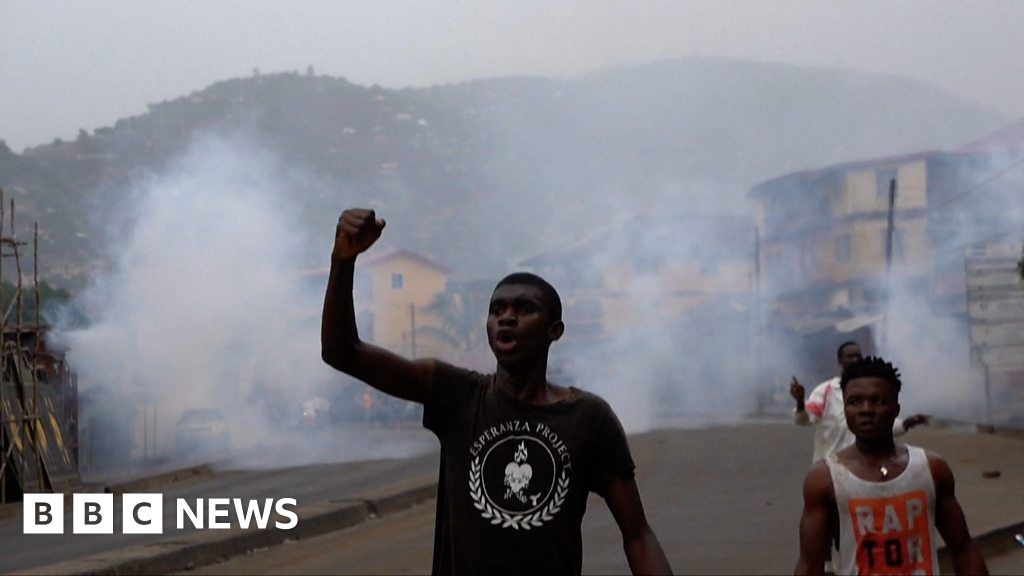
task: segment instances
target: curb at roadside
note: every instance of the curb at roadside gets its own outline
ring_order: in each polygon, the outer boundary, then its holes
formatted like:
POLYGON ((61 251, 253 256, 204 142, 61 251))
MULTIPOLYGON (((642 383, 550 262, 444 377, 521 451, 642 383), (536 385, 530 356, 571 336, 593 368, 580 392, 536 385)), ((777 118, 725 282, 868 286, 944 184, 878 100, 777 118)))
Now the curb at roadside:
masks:
POLYGON ((130 492, 142 492, 158 487, 193 479, 207 477, 213 474, 213 466, 207 463, 170 471, 152 476, 104 486, 104 492, 119 495, 130 492))

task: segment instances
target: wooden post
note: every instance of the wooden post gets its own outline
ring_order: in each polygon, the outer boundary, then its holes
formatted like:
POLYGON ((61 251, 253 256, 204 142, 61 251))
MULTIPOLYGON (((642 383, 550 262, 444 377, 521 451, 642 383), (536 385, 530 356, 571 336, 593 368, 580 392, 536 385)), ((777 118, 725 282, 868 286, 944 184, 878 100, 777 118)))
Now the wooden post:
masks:
POLYGON ((888 201, 887 231, 886 244, 886 270, 887 274, 891 270, 894 234, 894 214, 896 190, 896 180, 892 179, 890 182, 888 201))
MULTIPOLYGON (((0 188, 0 311, 5 310, 2 285, 3 237, 3 221, 4 217, 3 208, 4 193, 2 188, 0 188)), ((6 418, 13 418, 13 415, 6 414, 3 409, 3 387, 2 376, 0 376, 0 448, 4 445, 3 439, 5 432, 7 423, 6 418)), ((0 504, 6 504, 6 482, 5 473, 8 461, 8 457, 5 453, 0 461, 0 504)), ((3 353, 4 347, 3 322, 0 320, 0 373, 2 375, 4 359, 3 353)), ((14 446, 14 438, 11 438, 11 445, 14 446)))
POLYGON ((15 204, 12 198, 10 204, 11 212, 10 217, 12 245, 17 275, 16 293, 15 296, 17 303, 17 326, 19 338, 17 343, 20 347, 20 332, 24 319, 23 317, 24 313, 23 305, 24 306, 22 290, 23 286, 19 252, 15 226, 15 204))

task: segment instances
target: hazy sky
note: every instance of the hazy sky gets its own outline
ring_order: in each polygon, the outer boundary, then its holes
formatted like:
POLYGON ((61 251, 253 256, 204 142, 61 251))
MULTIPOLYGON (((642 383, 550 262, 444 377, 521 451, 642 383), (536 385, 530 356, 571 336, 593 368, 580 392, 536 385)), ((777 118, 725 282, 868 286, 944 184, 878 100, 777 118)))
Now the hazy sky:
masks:
POLYGON ((343 76, 356 83, 399 87, 454 82, 480 77, 527 74, 564 77, 609 65, 698 55, 843 67, 908 76, 932 83, 966 99, 1016 117, 1024 115, 1024 2, 909 1, 905 2, 836 2, 789 0, 784 2, 596 0, 590 1, 326 0, 286 1, 244 0, 0 0, 0 136, 16 151, 60 137, 72 139, 80 127, 90 130, 145 111, 147 104, 181 96, 222 79, 249 75, 255 67, 266 73, 315 67, 316 73, 343 76))

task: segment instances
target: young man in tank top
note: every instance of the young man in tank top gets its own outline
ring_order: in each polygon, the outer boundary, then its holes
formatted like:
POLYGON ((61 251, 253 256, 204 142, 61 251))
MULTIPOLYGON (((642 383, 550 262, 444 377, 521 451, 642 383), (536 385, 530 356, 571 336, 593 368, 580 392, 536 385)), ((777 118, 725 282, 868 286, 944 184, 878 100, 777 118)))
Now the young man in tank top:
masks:
POLYGON ((648 525, 634 477, 634 465, 623 429, 607 402, 590 392, 547 382, 548 348, 564 333, 560 297, 551 285, 533 274, 512 274, 498 283, 491 297, 486 323, 488 340, 497 362, 495 374, 480 374, 433 359, 410 360, 360 340, 356 327, 352 294, 355 259, 379 238, 385 225, 371 210, 346 210, 337 225, 322 322, 322 355, 325 362, 385 393, 424 404, 423 424, 437 435, 442 446, 435 528, 433 574, 580 574, 582 570, 582 520, 591 491, 602 496, 620 529, 625 556, 633 573, 668 574, 672 572, 656 536, 648 525))
MULTIPOLYGON (((862 359, 862 352, 857 342, 847 341, 838 346, 836 358, 839 368, 839 375, 816 386, 805 401, 805 389, 795 376, 791 380, 790 393, 796 403, 793 415, 794 421, 798 426, 815 426, 812 463, 854 443, 854 436, 847 425, 845 418, 840 386, 841 376, 848 366, 862 359)), ((900 436, 912 428, 929 422, 929 416, 922 414, 916 414, 905 419, 895 418, 893 430, 894 436, 900 436)))
POLYGON ((939 456, 916 447, 896 444, 893 439, 893 423, 899 413, 898 397, 901 385, 898 370, 880 358, 869 357, 849 366, 841 380, 846 421, 855 438, 854 444, 816 463, 807 475, 804 484, 804 508, 800 526, 800 556, 794 574, 821 574, 833 533, 839 534, 839 552, 832 557, 837 574, 931 575, 939 572, 937 553, 939 533, 945 543, 957 574, 987 575, 987 568, 977 546, 971 537, 961 508, 955 496, 953 475, 947 463, 939 456))

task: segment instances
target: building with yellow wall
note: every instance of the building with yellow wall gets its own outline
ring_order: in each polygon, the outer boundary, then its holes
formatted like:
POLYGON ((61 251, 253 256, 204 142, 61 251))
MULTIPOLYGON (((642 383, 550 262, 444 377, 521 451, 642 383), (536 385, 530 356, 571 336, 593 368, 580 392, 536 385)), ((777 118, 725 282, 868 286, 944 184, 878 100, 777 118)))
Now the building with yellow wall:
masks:
POLYGON ((928 152, 918 154, 830 166, 822 169, 789 174, 757 185, 751 191, 758 206, 758 227, 761 233, 760 263, 761 269, 761 290, 784 307, 791 306, 815 310, 818 314, 849 308, 872 299, 872 281, 884 274, 887 266, 888 223, 890 183, 896 181, 891 261, 895 265, 906 267, 927 266, 931 258, 931 243, 928 237, 928 189, 930 164, 942 154, 928 152))
MULTIPOLYGON (((1007 154, 1005 137, 995 142, 990 138, 952 152, 926 152, 839 164, 785 175, 753 186, 751 196, 757 204, 760 244, 758 292, 764 305, 766 326, 797 333, 822 346, 808 355, 808 365, 817 357, 824 375, 834 371, 834 345, 851 338, 865 344, 868 352, 886 351, 876 346, 886 338, 887 294, 890 276, 938 315, 949 318, 966 329, 965 253, 972 248, 1020 234, 1022 178, 1012 176, 1011 170, 1021 162, 1019 154, 1007 154), (894 186, 890 256, 890 186, 894 186)), ((1014 132, 1016 142, 1024 139, 1024 122, 1014 132)))
POLYGON ((829 313, 877 303, 876 284, 886 274, 890 184, 895 182, 891 259, 891 267, 902 274, 920 274, 930 296, 963 292, 963 250, 981 240, 987 231, 995 234, 1009 226, 1004 220, 1005 205, 999 192, 971 198, 970 193, 1004 163, 984 151, 928 152, 841 164, 786 175, 755 185, 750 192, 758 207, 758 226, 761 236, 760 257, 762 292, 785 308, 791 306, 829 313))
POLYGON ((429 335, 423 328, 429 327, 440 328, 441 320, 427 309, 437 295, 445 292, 449 270, 421 255, 405 250, 391 250, 386 252, 366 254, 357 261, 354 301, 361 338, 408 357, 441 356, 448 351, 443 343, 429 335))

